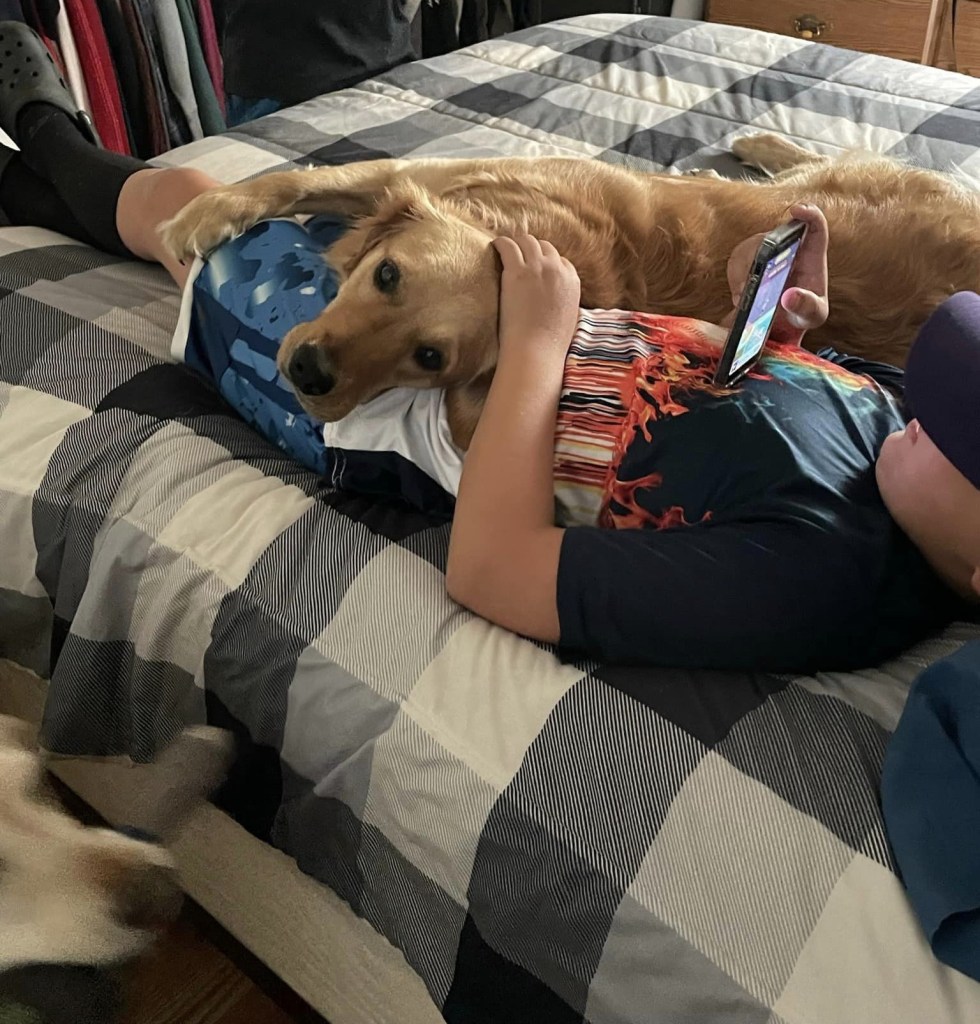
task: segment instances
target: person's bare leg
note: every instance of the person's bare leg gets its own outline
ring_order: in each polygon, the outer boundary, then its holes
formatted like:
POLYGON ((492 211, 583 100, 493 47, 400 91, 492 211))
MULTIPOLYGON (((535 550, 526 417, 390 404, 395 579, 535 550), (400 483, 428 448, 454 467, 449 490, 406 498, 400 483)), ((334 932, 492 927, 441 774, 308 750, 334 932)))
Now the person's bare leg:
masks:
POLYGON ((137 257, 162 264, 182 288, 190 271, 190 264, 182 264, 172 257, 162 244, 158 230, 160 224, 174 217, 188 202, 221 183, 202 172, 191 168, 149 168, 133 173, 123 184, 116 206, 116 228, 123 243, 137 257))

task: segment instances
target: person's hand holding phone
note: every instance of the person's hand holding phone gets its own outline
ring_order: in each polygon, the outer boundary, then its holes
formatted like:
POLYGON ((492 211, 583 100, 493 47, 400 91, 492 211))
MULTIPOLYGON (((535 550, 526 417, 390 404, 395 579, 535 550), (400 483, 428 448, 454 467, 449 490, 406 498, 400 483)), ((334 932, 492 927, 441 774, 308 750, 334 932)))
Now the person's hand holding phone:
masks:
MULTIPOLYGON (((784 291, 768 337, 779 343, 800 344, 806 331, 816 329, 825 323, 829 315, 827 258, 829 234, 826 218, 818 207, 808 204, 797 204, 789 209, 789 219, 805 222, 808 229, 797 255, 788 288, 784 291)), ((733 312, 720 325, 726 328, 731 327, 756 255, 766 233, 760 233, 744 240, 735 247, 728 261, 728 279, 733 301, 733 312)))

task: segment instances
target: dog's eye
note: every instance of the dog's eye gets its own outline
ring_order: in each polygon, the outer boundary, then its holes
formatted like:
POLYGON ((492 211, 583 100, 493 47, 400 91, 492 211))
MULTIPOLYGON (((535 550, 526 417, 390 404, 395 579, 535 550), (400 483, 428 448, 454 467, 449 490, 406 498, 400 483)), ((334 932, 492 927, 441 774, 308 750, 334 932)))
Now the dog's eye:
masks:
POLYGON ((400 276, 400 272, 398 266, 390 260, 384 259, 377 266, 374 275, 374 282, 379 291, 386 293, 394 291, 398 284, 400 276))
POLYGON ((443 358, 442 354, 438 349, 427 346, 419 346, 414 353, 414 359, 418 366, 424 370, 434 372, 441 370, 443 365, 443 358))

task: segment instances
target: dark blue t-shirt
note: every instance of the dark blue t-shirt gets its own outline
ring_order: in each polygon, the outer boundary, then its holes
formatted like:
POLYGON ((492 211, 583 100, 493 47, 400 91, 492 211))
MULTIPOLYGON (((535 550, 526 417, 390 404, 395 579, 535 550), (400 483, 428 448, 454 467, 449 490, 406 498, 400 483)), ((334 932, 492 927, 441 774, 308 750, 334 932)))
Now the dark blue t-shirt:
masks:
POLYGON ((889 390, 901 389, 901 371, 840 357, 821 359, 796 348, 768 353, 752 374, 727 392, 706 384, 716 359, 696 350, 673 354, 637 376, 634 398, 645 414, 625 441, 601 527, 568 528, 560 554, 557 595, 562 646, 611 660, 676 666, 796 672, 869 666, 893 655, 956 615, 962 607, 887 513, 876 484, 874 464, 885 437, 906 425, 900 402, 889 390), (669 371, 669 393, 660 385, 669 371))

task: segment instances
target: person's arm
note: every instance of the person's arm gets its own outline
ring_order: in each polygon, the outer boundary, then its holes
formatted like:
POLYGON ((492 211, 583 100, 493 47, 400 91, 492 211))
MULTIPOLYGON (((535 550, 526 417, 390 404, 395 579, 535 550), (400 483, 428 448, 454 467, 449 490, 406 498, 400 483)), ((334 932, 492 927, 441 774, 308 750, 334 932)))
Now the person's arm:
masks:
POLYGON ((574 268, 549 245, 525 234, 516 240, 502 238, 494 242, 503 262, 499 327, 500 353, 491 388, 465 461, 454 517, 447 570, 447 588, 450 596, 486 619, 533 638, 553 642, 560 638, 556 594, 559 555, 564 531, 554 526, 554 435, 565 360, 577 322, 580 287, 574 268))
MULTIPOLYGON (((578 315, 579 283, 573 267, 550 246, 525 235, 518 241, 499 239, 495 243, 503 261, 500 321, 500 353, 493 383, 466 459, 456 507, 447 570, 447 590, 454 599, 489 620, 533 638, 557 643, 561 638, 557 595, 559 564, 565 531, 554 526, 553 446, 555 426, 565 360, 578 315)), ((817 226, 794 279, 796 292, 805 298, 797 322, 810 329, 826 318, 826 221, 815 207, 792 207, 790 214, 817 226)), ((734 251, 729 275, 734 289, 741 249, 750 256, 738 285, 742 285, 760 239, 749 239, 734 251)))

